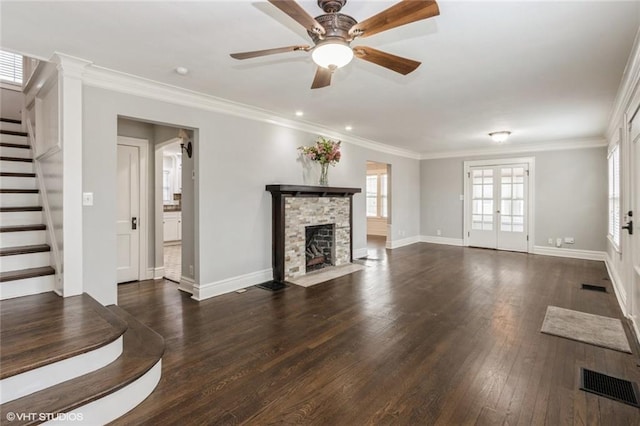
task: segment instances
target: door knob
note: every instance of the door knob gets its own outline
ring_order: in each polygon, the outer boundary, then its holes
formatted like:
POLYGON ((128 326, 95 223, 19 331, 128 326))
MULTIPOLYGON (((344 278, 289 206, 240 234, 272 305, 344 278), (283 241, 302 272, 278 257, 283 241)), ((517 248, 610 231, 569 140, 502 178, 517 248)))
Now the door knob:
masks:
POLYGON ((633 222, 631 219, 626 225, 621 227, 622 229, 626 229, 627 230, 629 235, 633 235, 633 222))
POLYGON ((131 222, 131 228, 132 230, 136 230, 137 228, 137 217, 132 217, 131 222))

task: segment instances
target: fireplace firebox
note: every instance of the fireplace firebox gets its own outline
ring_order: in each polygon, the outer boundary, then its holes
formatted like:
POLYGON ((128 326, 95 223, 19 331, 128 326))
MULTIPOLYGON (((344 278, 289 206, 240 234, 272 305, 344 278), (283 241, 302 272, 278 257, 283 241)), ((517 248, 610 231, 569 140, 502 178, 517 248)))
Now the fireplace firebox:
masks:
POLYGON ((326 225, 307 226, 305 229, 305 246, 306 272, 309 272, 333 265, 335 240, 334 233, 334 224, 324 224, 326 225))

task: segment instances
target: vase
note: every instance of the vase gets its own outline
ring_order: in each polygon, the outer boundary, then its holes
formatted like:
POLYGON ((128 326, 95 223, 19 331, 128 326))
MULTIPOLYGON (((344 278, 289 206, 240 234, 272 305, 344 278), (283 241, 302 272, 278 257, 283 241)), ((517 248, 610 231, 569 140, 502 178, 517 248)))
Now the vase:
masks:
POLYGON ((325 164, 321 164, 321 172, 319 181, 319 185, 322 186, 328 186, 328 168, 329 164, 327 163, 323 163, 325 164))

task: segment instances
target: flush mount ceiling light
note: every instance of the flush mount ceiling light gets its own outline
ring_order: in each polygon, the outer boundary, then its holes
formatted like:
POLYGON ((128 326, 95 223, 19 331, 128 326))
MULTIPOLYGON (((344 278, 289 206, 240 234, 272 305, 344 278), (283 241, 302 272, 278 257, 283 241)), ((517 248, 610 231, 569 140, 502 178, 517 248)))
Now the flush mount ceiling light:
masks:
POLYGON ((507 140, 511 133, 510 131, 496 131, 498 132, 493 132, 489 133, 489 135, 492 139, 494 142, 501 143, 505 142, 507 140))
POLYGON ((304 112, 299 110, 300 111, 296 111, 295 114, 296 116, 300 117, 304 115, 304 112))
POLYGON ((350 131, 353 129, 351 125, 347 125, 346 127, 345 125, 345 130, 350 131))
POLYGON ((175 71, 180 75, 187 75, 189 71, 188 68, 180 66, 175 69, 175 71))
POLYGON ((319 66, 324 68, 331 69, 340 68, 350 63, 354 55, 353 51, 346 42, 339 40, 332 40, 319 44, 313 49, 312 56, 313 61, 319 66))

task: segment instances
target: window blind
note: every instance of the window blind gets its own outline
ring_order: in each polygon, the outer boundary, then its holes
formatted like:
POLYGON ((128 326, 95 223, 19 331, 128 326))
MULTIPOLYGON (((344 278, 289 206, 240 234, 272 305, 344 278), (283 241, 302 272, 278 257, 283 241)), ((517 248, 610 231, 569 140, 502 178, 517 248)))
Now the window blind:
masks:
POLYGON ((23 67, 23 59, 22 55, 12 53, 3 51, 0 51, 0 80, 7 81, 12 83, 22 85, 23 67))

